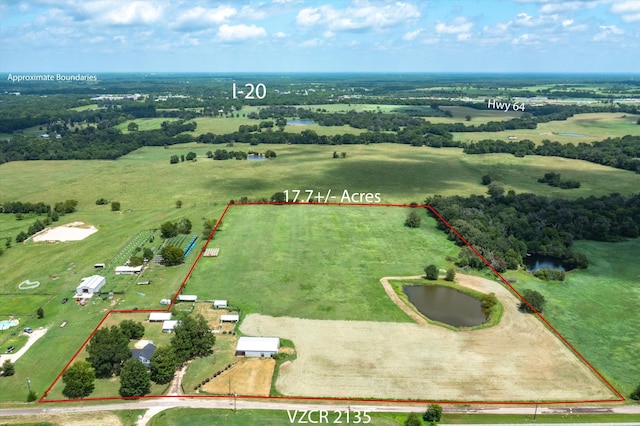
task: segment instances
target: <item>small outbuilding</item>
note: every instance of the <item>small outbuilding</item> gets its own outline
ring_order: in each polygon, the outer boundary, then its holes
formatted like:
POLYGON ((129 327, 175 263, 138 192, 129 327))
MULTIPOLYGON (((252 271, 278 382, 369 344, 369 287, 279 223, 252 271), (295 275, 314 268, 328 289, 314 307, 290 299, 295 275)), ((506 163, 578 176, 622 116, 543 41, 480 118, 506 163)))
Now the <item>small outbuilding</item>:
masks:
POLYGON ((178 297, 178 301, 185 302, 196 302, 197 300, 197 295, 186 295, 180 294, 178 297))
POLYGON ((214 300, 213 306, 217 309, 223 308, 227 308, 227 300, 214 300))
POLYGON ((149 321, 152 322, 162 322, 171 320, 172 314, 171 312, 153 312, 149 314, 149 321))
POLYGON ((239 314, 224 314, 220 316, 220 321, 223 322, 238 322, 239 320, 239 314))
POLYGON ((115 269, 115 274, 118 275, 129 275, 138 274, 142 271, 143 267, 142 265, 141 265, 133 267, 129 266, 116 266, 115 269))
POLYGON ((162 331, 162 332, 166 333, 170 333, 174 331, 175 326, 177 325, 179 321, 177 320, 168 320, 163 322, 162 331))
POLYGON ((251 337, 243 336, 238 339, 238 341, 235 353, 236 356, 255 357, 271 357, 278 352, 280 342, 279 338, 273 337, 251 337))
POLYGON ((91 297, 95 293, 99 292, 101 287, 106 283, 105 277, 98 275, 91 275, 93 276, 82 278, 80 283, 76 289, 76 298, 86 298, 91 297))

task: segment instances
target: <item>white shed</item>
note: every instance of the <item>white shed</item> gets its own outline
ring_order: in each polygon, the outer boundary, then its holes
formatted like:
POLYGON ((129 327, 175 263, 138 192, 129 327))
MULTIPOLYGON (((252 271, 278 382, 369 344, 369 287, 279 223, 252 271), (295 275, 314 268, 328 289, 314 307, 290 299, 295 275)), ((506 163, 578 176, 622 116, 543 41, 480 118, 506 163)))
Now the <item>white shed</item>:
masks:
POLYGON ((227 300, 214 300, 214 305, 213 303, 214 308, 227 308, 227 300))
POLYGON ((270 357, 274 355, 278 352, 280 342, 279 338, 267 337, 250 337, 244 336, 239 338, 237 345, 235 354, 236 356, 257 357, 270 357))
POLYGON ((149 321, 152 322, 162 322, 171 320, 172 314, 171 312, 153 312, 149 314, 149 321))
POLYGON ((115 273, 116 275, 120 275, 127 274, 127 275, 138 274, 142 271, 143 267, 142 265, 141 265, 133 267, 129 266, 116 266, 115 269, 115 273))
POLYGON ((220 321, 223 322, 238 322, 239 320, 239 314, 224 314, 220 316, 220 321))
POLYGON ((169 333, 173 332, 175 327, 178 323, 178 321, 176 320, 168 320, 163 322, 162 331, 162 332, 169 333))
POLYGON ((197 300, 197 295, 186 295, 180 294, 178 297, 178 301, 189 302, 196 302, 197 300))
POLYGON ((106 283, 105 277, 98 275, 93 275, 93 276, 82 278, 82 279, 76 290, 77 296, 90 297, 95 293, 99 291, 102 286, 106 283))

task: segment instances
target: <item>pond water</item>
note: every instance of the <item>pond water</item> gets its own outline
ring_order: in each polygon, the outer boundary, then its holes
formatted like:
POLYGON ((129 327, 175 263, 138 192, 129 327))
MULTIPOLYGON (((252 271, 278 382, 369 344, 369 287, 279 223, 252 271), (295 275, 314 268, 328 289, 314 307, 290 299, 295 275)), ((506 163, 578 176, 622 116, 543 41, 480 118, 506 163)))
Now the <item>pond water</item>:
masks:
POLYGON ((247 160, 258 161, 266 160, 264 156, 252 155, 248 155, 247 158, 247 160))
POLYGON ((311 125, 315 123, 311 120, 305 119, 296 119, 294 120, 289 120, 288 119, 287 124, 296 125, 311 125))
POLYGON ((408 297, 410 302, 424 315, 430 319, 456 327, 471 327, 480 325, 485 323, 487 319, 482 309, 480 300, 450 287, 442 286, 405 285, 402 290, 408 297))
POLYGON ((565 270, 560 259, 551 256, 532 254, 534 255, 526 256, 523 261, 526 267, 527 271, 531 272, 535 272, 539 269, 546 269, 565 270))
POLYGON ((584 136, 584 135, 576 133, 567 132, 563 133, 557 133, 562 136, 566 136, 577 137, 584 136))
POLYGON ((0 330, 5 330, 11 327, 16 326, 19 324, 19 321, 15 320, 6 320, 4 321, 0 321, 0 330))

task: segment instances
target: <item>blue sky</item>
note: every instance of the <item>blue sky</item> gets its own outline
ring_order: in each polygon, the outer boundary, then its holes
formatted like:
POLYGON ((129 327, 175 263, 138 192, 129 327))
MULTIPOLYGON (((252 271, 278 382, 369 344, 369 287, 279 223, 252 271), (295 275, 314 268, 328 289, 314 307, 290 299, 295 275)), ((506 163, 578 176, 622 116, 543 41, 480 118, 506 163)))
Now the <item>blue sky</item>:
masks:
POLYGON ((259 0, 255 1, 155 0, 0 0, 0 72, 290 72, 640 72, 640 0, 579 0, 565 1, 543 0, 392 0, 259 0))

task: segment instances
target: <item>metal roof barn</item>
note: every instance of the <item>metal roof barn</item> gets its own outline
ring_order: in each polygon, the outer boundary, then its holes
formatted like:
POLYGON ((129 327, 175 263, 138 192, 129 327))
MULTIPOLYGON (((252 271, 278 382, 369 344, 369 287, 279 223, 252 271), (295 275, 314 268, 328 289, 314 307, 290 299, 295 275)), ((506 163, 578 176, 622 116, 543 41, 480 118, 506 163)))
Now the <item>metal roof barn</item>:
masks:
POLYGON ((280 338, 268 337, 250 337, 244 336, 239 338, 237 345, 235 354, 236 356, 257 357, 270 357, 274 355, 278 352, 280 342, 280 338))
POLYGON ((155 322, 166 321, 171 320, 172 314, 171 312, 153 312, 149 314, 149 321, 151 322, 155 322))

